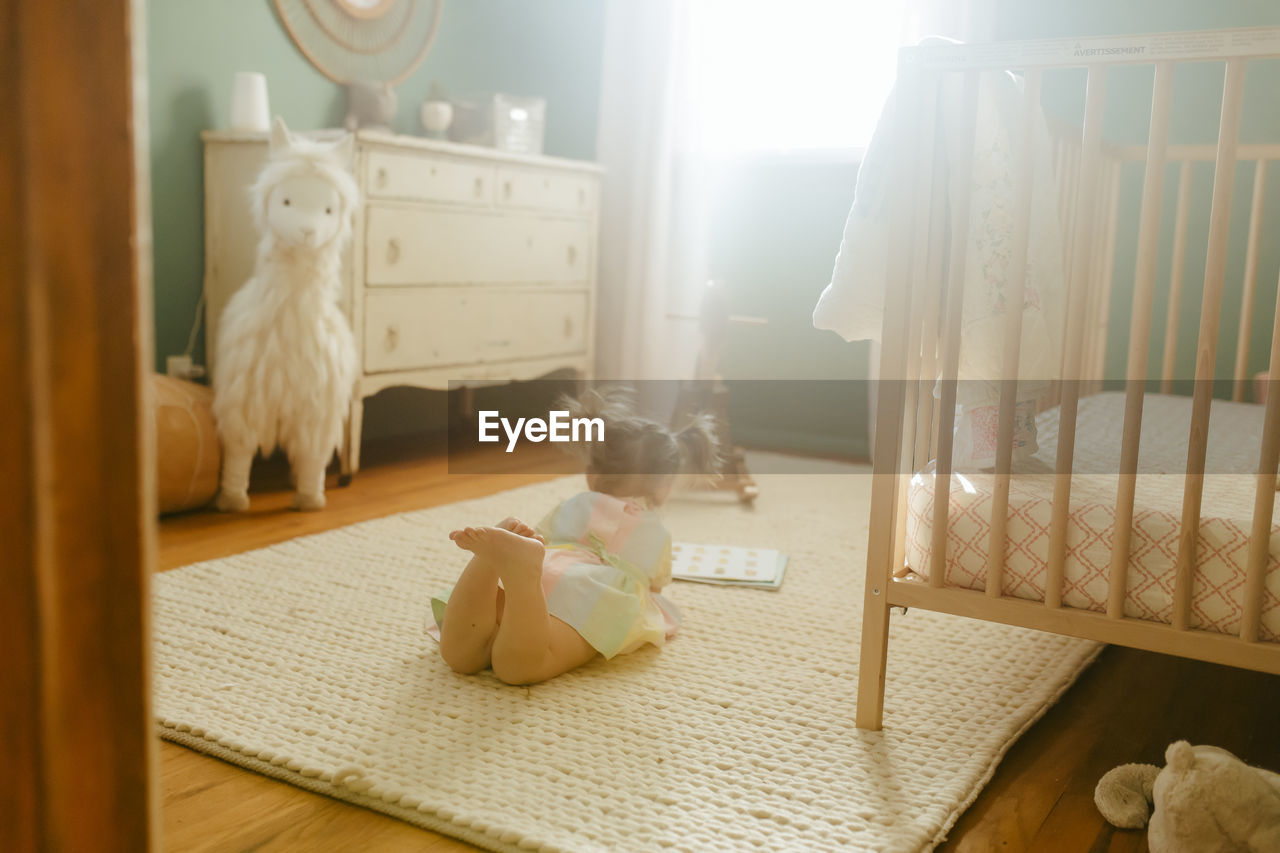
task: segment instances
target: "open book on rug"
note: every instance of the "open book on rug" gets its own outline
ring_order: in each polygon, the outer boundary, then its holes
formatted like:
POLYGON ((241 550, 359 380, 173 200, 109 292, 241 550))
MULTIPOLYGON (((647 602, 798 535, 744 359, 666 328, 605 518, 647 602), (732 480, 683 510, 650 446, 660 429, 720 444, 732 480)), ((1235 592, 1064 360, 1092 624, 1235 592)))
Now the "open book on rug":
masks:
POLYGON ((786 554, 776 550, 677 542, 672 545, 672 579, 714 584, 776 589, 780 586, 788 559, 786 554))

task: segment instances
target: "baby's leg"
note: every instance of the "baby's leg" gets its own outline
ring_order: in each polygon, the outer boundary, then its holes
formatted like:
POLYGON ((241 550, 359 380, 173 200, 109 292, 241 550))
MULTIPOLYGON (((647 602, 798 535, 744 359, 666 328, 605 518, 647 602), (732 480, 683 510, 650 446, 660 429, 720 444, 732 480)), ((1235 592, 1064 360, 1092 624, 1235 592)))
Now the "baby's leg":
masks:
POLYGON ((499 588, 497 567, 491 559, 477 555, 470 560, 449 596, 440 633, 440 651, 445 662, 456 672, 471 674, 490 666, 491 647, 503 607, 503 590, 499 588))
MULTIPOLYGON (((467 565, 452 592, 446 605, 444 624, 441 628, 440 643, 442 658, 457 672, 472 674, 490 666, 491 649, 504 606, 504 592, 498 585, 498 567, 491 558, 477 554, 467 565)), ((541 538, 532 528, 512 516, 500 522, 497 526, 524 536, 541 538)), ((451 532, 450 538, 456 540, 464 531, 451 532)))
POLYGON ((501 528, 468 528, 454 537, 459 547, 473 551, 478 559, 487 558, 497 566, 505 591, 505 602, 501 621, 494 636, 491 651, 491 664, 497 677, 510 684, 527 684, 546 680, 583 664, 595 656, 595 649, 567 624, 549 615, 541 585, 541 572, 545 548, 541 542, 501 528))

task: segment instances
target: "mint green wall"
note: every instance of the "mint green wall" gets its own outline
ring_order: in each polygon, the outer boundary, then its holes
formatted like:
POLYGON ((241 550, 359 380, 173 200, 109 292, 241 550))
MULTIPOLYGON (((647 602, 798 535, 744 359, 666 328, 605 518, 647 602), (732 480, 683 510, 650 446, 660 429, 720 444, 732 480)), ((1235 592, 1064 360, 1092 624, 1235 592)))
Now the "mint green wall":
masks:
MULTIPOLYGON (((1127 0, 1079 0, 1070 4, 1025 3, 1003 0, 997 37, 1004 39, 1115 34, 1280 25, 1280 3, 1275 0, 1127 0)), ((1121 186, 1116 264, 1114 273, 1106 377, 1115 379, 1125 376, 1143 170, 1140 163, 1125 168, 1121 186)), ((1193 377, 1205 261, 1213 166, 1210 162, 1194 167, 1192 172, 1176 377, 1193 377)), ((1221 62, 1180 66, 1174 75, 1169 139, 1175 143, 1211 143, 1216 142, 1224 72, 1221 62)), ((1246 229, 1252 194, 1253 166, 1238 167, 1233 191, 1232 220, 1216 375, 1220 381, 1233 375, 1238 320, 1242 301, 1246 229)), ((1265 239, 1280 228, 1280 180, 1272 163, 1265 197, 1258 281, 1251 337, 1250 372, 1266 369, 1275 304, 1277 270, 1280 266, 1280 241, 1265 239)), ((1114 69, 1108 75, 1105 136, 1113 142, 1146 144, 1149 125, 1153 71, 1149 66, 1114 69)), ((1280 142, 1280 61, 1254 61, 1248 66, 1239 139, 1244 142, 1280 142)), ((1158 376, 1163 351, 1178 170, 1171 165, 1166 176, 1149 375, 1158 376)), ((1045 108, 1078 122, 1083 112, 1083 74, 1061 74, 1045 81, 1045 108)), ((1218 394, 1230 393, 1221 385, 1218 394)))
MULTIPOLYGON (((203 276, 202 165, 200 130, 227 126, 232 81, 236 70, 259 71, 267 76, 271 109, 297 130, 337 126, 346 112, 342 92, 307 62, 279 23, 272 0, 152 0, 146 6, 154 244, 156 360, 162 370, 166 355, 183 352, 193 320, 203 276)), ((461 93, 494 89, 516 94, 544 96, 548 101, 546 148, 548 154, 587 159, 594 157, 605 5, 595 0, 445 0, 440 28, 425 61, 399 89, 399 131, 419 133, 418 110, 433 80, 450 92, 461 93)), ((202 361, 203 337, 196 346, 197 361, 202 361)))

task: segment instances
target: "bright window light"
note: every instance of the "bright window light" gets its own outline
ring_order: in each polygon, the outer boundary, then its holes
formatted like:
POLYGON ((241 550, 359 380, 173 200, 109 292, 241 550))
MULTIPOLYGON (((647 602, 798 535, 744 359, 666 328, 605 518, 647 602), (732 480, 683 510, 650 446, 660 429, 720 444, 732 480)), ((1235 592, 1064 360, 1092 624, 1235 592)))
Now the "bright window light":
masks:
POLYGON ((904 30, 904 0, 712 0, 694 0, 690 50, 690 95, 698 126, 697 139, 704 150, 727 153, 795 149, 842 149, 866 147, 895 78, 897 52, 904 30))

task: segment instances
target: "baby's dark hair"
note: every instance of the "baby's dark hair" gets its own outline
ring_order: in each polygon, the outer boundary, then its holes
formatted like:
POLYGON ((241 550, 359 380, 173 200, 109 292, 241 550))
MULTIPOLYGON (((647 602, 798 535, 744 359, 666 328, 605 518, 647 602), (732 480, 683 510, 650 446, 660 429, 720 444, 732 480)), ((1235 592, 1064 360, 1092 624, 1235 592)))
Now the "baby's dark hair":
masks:
POLYGON ((714 479, 720 458, 714 418, 707 414, 698 415, 679 431, 636 414, 632 396, 622 389, 611 389, 604 391, 588 390, 576 398, 562 397, 559 407, 567 410, 572 418, 600 418, 604 424, 603 441, 578 443, 574 446, 586 463, 587 473, 593 477, 595 490, 616 496, 655 499, 670 486, 671 479, 678 475, 704 479, 714 479))

